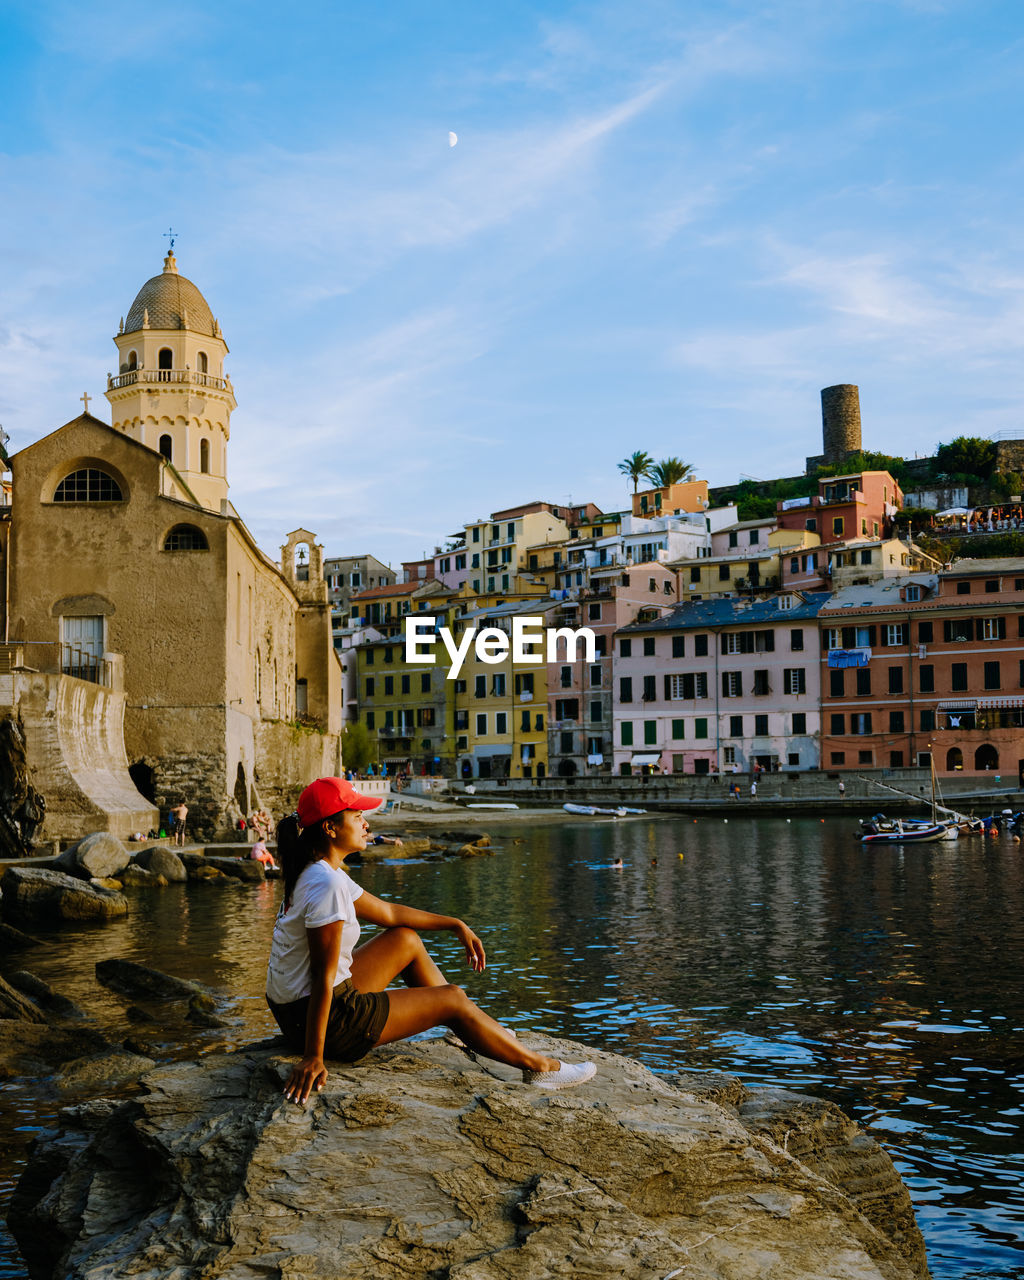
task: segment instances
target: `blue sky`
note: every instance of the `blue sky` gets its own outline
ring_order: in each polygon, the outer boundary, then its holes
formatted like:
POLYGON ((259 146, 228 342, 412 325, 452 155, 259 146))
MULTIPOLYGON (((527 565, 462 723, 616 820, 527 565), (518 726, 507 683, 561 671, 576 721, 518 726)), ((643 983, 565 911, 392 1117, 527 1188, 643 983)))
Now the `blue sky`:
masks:
POLYGON ((144 280, 159 271, 169 225, 178 230, 178 265, 203 291, 224 328, 238 402, 228 463, 233 502, 269 552, 300 524, 317 531, 329 554, 373 553, 393 563, 422 554, 468 520, 535 498, 623 507, 628 490, 615 465, 633 449, 684 457, 712 484, 798 473, 820 446, 819 388, 841 381, 860 384, 865 446, 914 457, 955 436, 1024 427, 1024 229, 1021 224, 1024 15, 1018 2, 891 0, 754 3, 361 3, 82 4, 7 1, 0 16, 0 209, 0 418, 16 450, 75 415, 85 390, 108 418, 102 391, 116 352, 110 338, 144 280))

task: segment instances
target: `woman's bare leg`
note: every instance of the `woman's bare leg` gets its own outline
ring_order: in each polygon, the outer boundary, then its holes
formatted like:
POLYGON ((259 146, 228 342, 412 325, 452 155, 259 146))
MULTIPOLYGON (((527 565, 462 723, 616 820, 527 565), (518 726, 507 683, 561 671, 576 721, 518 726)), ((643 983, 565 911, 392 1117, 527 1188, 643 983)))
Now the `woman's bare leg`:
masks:
POLYGON ((385 930, 353 953, 351 968, 352 980, 357 989, 363 992, 381 992, 400 975, 409 987, 437 987, 446 985, 445 978, 427 951, 420 936, 415 930, 404 927, 393 927, 385 930))
POLYGON ((558 1061, 544 1055, 530 1051, 472 1002, 463 990, 457 986, 446 984, 442 986, 416 987, 406 990, 389 991, 389 1014, 377 1044, 391 1043, 440 1025, 449 1026, 460 1035, 469 1047, 487 1057, 519 1069, 534 1071, 552 1071, 558 1069, 558 1061))

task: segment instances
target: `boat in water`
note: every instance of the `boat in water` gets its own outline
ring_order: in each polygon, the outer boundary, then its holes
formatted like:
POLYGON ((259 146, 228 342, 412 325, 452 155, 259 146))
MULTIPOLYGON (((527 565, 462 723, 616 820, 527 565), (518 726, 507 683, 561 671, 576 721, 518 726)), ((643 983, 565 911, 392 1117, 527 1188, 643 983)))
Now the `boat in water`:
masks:
POLYGON ((867 844, 883 844, 935 842, 958 838, 959 833, 957 825, 944 822, 929 822, 925 820, 903 819, 889 819, 880 814, 861 823, 861 842, 867 844))
POLYGON ((564 811, 574 815, 581 816, 622 817, 632 815, 641 815, 647 813, 644 809, 624 807, 604 808, 595 806, 570 803, 566 803, 562 806, 564 811))

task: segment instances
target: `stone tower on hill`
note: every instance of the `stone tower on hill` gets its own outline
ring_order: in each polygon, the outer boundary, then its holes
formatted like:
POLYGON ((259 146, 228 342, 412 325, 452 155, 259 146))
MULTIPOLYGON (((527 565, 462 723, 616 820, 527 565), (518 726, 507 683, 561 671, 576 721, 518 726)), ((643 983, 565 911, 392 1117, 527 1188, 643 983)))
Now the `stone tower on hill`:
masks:
POLYGON ((858 452, 862 449, 859 389, 856 384, 839 384, 821 389, 823 455, 806 458, 806 471, 811 473, 821 466, 842 463, 849 454, 858 452))
POLYGON ((119 373, 108 377, 106 396, 112 407, 112 426, 161 454, 169 461, 199 505, 219 513, 228 493, 226 466, 231 412, 237 406, 230 379, 224 374, 224 357, 229 353, 218 323, 198 286, 180 274, 172 251, 165 259, 162 273, 147 280, 136 296, 114 339, 119 353, 119 373))

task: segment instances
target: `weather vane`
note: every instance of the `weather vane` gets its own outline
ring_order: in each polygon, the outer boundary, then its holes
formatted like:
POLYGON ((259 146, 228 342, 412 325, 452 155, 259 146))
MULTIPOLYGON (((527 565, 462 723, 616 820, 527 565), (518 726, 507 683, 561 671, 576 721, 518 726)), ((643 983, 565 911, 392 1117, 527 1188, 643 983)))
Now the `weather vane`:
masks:
POLYGON ((169 238, 169 251, 173 254, 175 239, 178 233, 174 232, 172 228, 166 233, 164 233, 164 238, 169 238))

